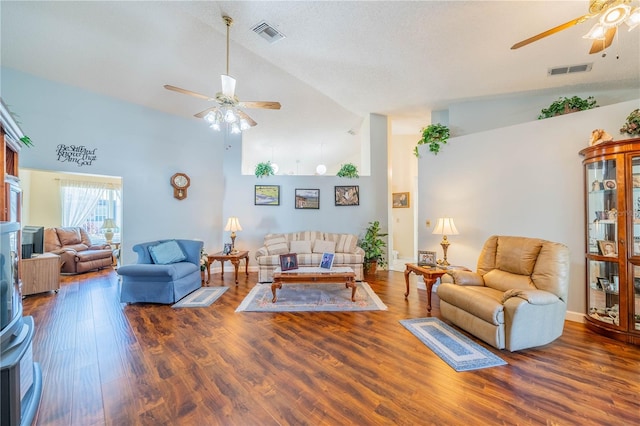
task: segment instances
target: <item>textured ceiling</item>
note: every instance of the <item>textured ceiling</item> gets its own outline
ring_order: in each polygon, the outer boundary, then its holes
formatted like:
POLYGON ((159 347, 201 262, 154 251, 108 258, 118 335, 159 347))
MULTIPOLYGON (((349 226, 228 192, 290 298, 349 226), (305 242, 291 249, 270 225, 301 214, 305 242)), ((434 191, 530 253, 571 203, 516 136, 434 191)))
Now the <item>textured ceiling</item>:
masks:
POLYGON ((451 103, 533 92, 565 91, 570 87, 605 88, 612 83, 640 87, 640 28, 628 33, 625 27, 612 48, 619 55, 588 55, 590 42, 582 38, 593 22, 584 23, 515 51, 509 49, 516 42, 587 13, 588 1, 338 1, 129 2, 15 2, 3 0, 0 7, 2 18, 2 65, 53 80, 188 118, 211 105, 206 101, 168 91, 162 85, 170 84, 212 96, 221 89, 219 75, 225 72, 225 25, 220 16, 228 14, 236 21, 231 29, 230 74, 237 78, 237 96, 242 100, 280 101, 282 110, 246 110, 259 124, 243 135, 243 153, 248 164, 271 159, 281 164, 283 172, 312 173, 320 156, 328 165, 357 159, 361 139, 360 127, 369 113, 384 114, 417 135, 420 126, 429 123, 431 110, 446 109, 451 103), (594 62, 592 72, 552 78, 547 77, 548 67, 594 62), (273 45, 251 31, 251 27, 264 20, 277 28, 287 37, 273 45))

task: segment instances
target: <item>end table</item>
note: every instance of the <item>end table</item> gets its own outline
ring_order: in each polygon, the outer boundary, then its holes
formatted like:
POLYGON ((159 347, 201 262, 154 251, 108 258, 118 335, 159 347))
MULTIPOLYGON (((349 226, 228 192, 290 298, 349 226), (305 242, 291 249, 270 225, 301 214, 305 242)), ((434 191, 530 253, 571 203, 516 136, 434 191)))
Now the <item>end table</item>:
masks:
POLYGON ((217 253, 208 255, 207 277, 206 284, 208 284, 210 280, 210 272, 211 264, 216 260, 221 262, 221 276, 224 276, 224 263, 227 259, 231 262, 235 269, 235 282, 238 286, 238 272, 240 260, 243 259, 245 260, 245 272, 248 277, 249 251, 239 251, 234 254, 225 254, 222 252, 217 253))
POLYGON ((433 286, 437 281, 438 279, 451 270, 455 269, 464 270, 469 270, 464 267, 451 266, 444 268, 438 266, 434 267, 423 266, 419 266, 415 264, 407 263, 404 274, 406 285, 405 299, 407 299, 409 292, 409 276, 412 271, 415 275, 420 275, 422 276, 427 288, 427 297, 428 303, 427 308, 428 312, 431 312, 432 307, 431 303, 433 286))

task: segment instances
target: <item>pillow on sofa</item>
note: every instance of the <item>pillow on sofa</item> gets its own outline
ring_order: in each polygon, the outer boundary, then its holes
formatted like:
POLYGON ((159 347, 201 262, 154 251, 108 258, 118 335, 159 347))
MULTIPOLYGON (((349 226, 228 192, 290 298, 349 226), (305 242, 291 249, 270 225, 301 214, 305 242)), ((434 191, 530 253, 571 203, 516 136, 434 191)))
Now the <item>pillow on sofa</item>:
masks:
POLYGON ((281 234, 273 234, 265 237, 264 243, 267 250, 270 255, 285 254, 289 252, 288 244, 286 238, 281 234))
POLYGON ((327 238, 336 242, 335 251, 339 253, 354 253, 356 249, 358 241, 358 237, 356 235, 348 234, 330 234, 332 238, 327 238))
POLYGON ((313 253, 335 253, 335 250, 336 244, 334 241, 320 240, 315 240, 315 242, 313 248, 313 253))
POLYGON ((169 264, 183 261, 187 259, 178 242, 174 240, 163 242, 149 247, 149 252, 154 263, 159 264, 169 264))
POLYGON ((57 234, 59 238, 61 245, 64 246, 79 244, 82 242, 80 232, 78 227, 67 227, 63 228, 57 228, 57 234))
POLYGON ((290 244, 290 251, 293 253, 301 254, 308 253, 312 253, 311 246, 311 241, 307 240, 305 241, 291 241, 290 244))

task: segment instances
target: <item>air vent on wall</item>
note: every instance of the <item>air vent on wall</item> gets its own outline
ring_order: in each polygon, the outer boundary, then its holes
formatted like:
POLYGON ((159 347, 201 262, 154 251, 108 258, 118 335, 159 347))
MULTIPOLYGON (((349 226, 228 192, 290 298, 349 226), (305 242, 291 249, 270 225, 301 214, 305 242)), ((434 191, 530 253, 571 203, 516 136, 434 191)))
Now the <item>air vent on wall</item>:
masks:
POLYGON ((265 39, 272 44, 286 37, 286 36, 269 24, 263 21, 253 27, 252 30, 253 31, 265 39))
POLYGON ((591 71, 593 63, 586 63, 588 64, 583 64, 567 66, 557 67, 548 69, 548 74, 549 76, 569 74, 574 73, 591 71))

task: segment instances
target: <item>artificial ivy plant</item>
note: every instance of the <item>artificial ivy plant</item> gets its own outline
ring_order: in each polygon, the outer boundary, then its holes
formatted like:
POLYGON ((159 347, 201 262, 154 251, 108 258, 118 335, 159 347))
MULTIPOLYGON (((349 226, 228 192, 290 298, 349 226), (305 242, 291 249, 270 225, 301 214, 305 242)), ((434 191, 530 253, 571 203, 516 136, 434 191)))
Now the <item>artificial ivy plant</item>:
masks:
POLYGON ((569 113, 591 109, 598 107, 597 102, 594 97, 590 96, 585 99, 576 96, 570 97, 572 98, 561 97, 556 101, 549 105, 549 107, 542 109, 538 119, 548 118, 569 113))
POLYGON ((640 135, 640 109, 636 109, 631 112, 629 116, 627 117, 626 121, 620 130, 620 133, 629 135, 636 136, 640 135))
POLYGON ((435 124, 432 124, 421 129, 422 137, 417 143, 414 149, 414 155, 420 159, 419 146, 422 145, 428 145, 429 151, 437 155, 441 148, 441 145, 446 144, 448 139, 450 136, 450 131, 448 127, 439 123, 435 124))
POLYGON ((357 168, 354 164, 350 163, 345 163, 347 164, 342 164, 340 169, 336 175, 336 176, 340 177, 353 178, 359 178, 359 176, 357 168))
POLYGON ((257 164, 255 168, 255 176, 259 178, 262 177, 266 177, 275 174, 272 166, 269 160, 268 162, 262 162, 257 164))

